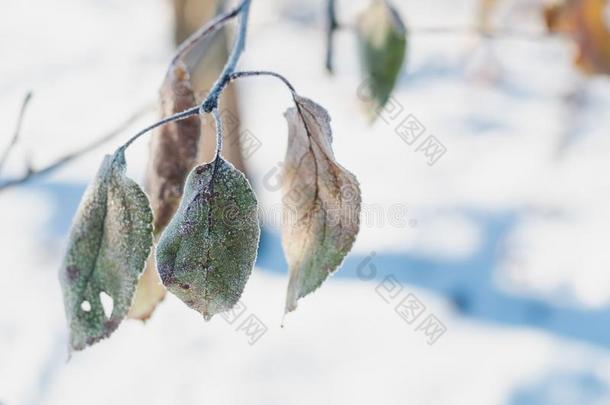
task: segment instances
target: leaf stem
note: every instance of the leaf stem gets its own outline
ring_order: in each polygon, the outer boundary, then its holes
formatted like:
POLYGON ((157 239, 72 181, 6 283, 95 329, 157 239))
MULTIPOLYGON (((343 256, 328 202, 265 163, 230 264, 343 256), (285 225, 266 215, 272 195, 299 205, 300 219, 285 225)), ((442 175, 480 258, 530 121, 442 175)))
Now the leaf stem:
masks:
POLYGON ((119 149, 125 150, 136 140, 143 135, 152 130, 156 128, 172 122, 179 121, 199 114, 199 107, 195 106, 188 109, 184 111, 174 114, 159 121, 143 129, 133 136, 122 146, 119 149))
POLYGON ((288 87, 294 97, 296 93, 294 86, 282 75, 272 71, 239 71, 241 72, 236 72, 230 75, 229 80, 232 81, 244 77, 269 76, 274 77, 280 80, 288 87))
POLYGON ((223 143, 223 139, 224 133, 222 124, 222 120, 217 108, 213 110, 211 114, 213 115, 215 123, 217 140, 216 138, 216 157, 217 159, 220 154, 222 149, 223 143))

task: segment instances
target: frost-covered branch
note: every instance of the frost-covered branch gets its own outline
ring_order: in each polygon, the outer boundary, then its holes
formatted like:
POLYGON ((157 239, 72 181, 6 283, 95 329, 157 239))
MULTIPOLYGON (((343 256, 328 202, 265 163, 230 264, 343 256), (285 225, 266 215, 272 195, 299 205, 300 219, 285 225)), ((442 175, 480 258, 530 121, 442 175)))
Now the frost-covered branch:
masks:
POLYGON ((125 149, 141 136, 156 128, 174 121, 182 120, 199 114, 210 113, 218 107, 218 99, 224 88, 230 80, 231 75, 234 71, 241 55, 245 47, 249 10, 251 0, 244 0, 239 6, 232 10, 217 17, 189 38, 180 46, 172 62, 173 66, 183 54, 193 47, 195 43, 219 29, 228 21, 236 16, 240 17, 239 25, 232 51, 226 64, 221 74, 213 86, 205 100, 198 106, 193 107, 163 119, 143 129, 133 136, 122 148, 125 149))
POLYGON ((293 95, 296 93, 295 89, 291 83, 282 75, 272 71, 239 71, 241 72, 236 72, 230 75, 229 82, 243 77, 269 76, 274 77, 282 81, 289 89, 293 95))
POLYGON ((239 7, 239 25, 236 33, 232 51, 221 74, 211 89, 209 95, 202 103, 200 108, 202 112, 209 113, 217 107, 220 94, 229 81, 231 75, 235 70, 240 57, 245 48, 246 42, 246 37, 251 0, 244 0, 239 7))

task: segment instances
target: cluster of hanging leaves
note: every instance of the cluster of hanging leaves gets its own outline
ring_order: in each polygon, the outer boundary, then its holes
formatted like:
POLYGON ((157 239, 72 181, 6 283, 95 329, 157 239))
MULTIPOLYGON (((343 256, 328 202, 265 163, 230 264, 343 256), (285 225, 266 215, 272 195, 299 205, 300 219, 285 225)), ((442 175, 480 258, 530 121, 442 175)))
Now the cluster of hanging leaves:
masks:
POLYGON ((610 5, 607 0, 563 0, 556 3, 546 6, 544 10, 544 16, 547 27, 550 32, 556 32, 569 35, 575 43, 576 51, 574 63, 578 68, 587 74, 610 74, 610 27, 608 9, 610 5))
MULTIPOLYGON (((241 296, 255 263, 260 233, 256 195, 244 175, 221 156, 219 151, 211 162, 197 166, 198 145, 202 127, 200 116, 164 125, 153 135, 145 192, 133 181, 125 177, 124 146, 105 158, 97 175, 85 194, 73 224, 66 254, 60 275, 70 333, 71 350, 81 350, 110 335, 127 315, 139 319, 147 319, 164 296, 166 289, 207 319, 234 306, 241 296), (112 310, 108 311, 103 301, 112 299, 112 310), (151 255, 156 242, 156 253, 151 255)), ((289 137, 283 176, 284 214, 282 240, 290 271, 285 310, 289 312, 296 308, 297 300, 316 290, 339 266, 351 248, 359 229, 360 191, 355 176, 338 164, 333 154, 330 118, 325 109, 308 99, 292 94, 296 106, 285 113, 289 128, 289 137)), ((178 57, 171 65, 160 93, 160 110, 164 117, 191 107, 196 103, 188 70, 178 57)), ((218 136, 222 136, 222 128, 216 128, 218 136)))

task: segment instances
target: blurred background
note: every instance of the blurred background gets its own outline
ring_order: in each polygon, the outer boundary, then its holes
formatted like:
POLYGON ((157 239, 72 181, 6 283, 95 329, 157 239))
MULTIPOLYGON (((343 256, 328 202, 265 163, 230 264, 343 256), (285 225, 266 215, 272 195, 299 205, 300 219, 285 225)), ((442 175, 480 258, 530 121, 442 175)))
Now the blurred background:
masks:
MULTIPOLYGON (((268 78, 242 80, 232 88, 227 107, 238 118, 241 147, 227 152, 247 172, 262 206, 263 233, 257 263, 240 304, 240 312, 206 322, 170 293, 146 322, 126 320, 111 338, 68 358, 66 325, 58 276, 72 216, 101 159, 139 129, 158 119, 154 107, 102 146, 44 176, 0 192, 0 404, 420 404, 610 404, 610 249, 605 248, 610 220, 610 131, 608 63, 610 8, 602 0, 577 0, 602 6, 596 30, 583 22, 548 32, 553 16, 541 1, 529 0, 394 0, 410 32, 406 62, 392 97, 372 126, 362 113, 358 93, 362 80, 352 26, 368 1, 337 1, 340 29, 335 38, 335 75, 325 72, 325 0, 253 0, 246 50, 239 65, 241 70, 273 70, 286 76, 300 93, 323 105, 331 114, 336 158, 359 178, 363 195, 362 225, 355 246, 341 268, 319 291, 303 299, 281 328, 287 273, 279 236, 281 194, 277 180, 286 145, 287 129, 283 113, 291 104, 290 95, 280 83, 268 78), (404 123, 417 123, 421 137, 414 143, 405 141, 404 123), (256 319, 258 328, 247 328, 247 320, 256 319)), ((0 11, 0 152, 10 143, 25 93, 35 92, 24 119, 20 138, 0 174, 0 183, 46 165, 112 131, 142 106, 153 105, 177 42, 216 12, 213 1, 129 0, 1 0, 0 11)), ((128 152, 128 174, 142 183, 148 158, 148 139, 138 141, 128 152)), ((199 74, 201 83, 214 79, 232 33, 227 32, 210 63, 199 74)))

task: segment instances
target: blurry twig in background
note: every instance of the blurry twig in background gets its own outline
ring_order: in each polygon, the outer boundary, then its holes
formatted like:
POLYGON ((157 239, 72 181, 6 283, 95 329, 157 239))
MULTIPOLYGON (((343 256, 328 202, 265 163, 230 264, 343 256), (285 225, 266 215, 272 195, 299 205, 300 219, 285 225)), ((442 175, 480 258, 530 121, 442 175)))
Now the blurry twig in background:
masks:
POLYGON ((0 173, 2 168, 9 156, 13 148, 16 144, 20 135, 21 131, 22 124, 26 109, 32 97, 32 93, 30 90, 26 95, 22 103, 21 109, 19 114, 15 131, 13 137, 7 146, 0 159, 0 173))
MULTIPOLYGON (((522 31, 514 29, 504 28, 488 29, 484 29, 474 26, 422 26, 420 27, 408 27, 409 35, 430 34, 447 34, 470 35, 476 35, 482 37, 498 39, 511 39, 532 40, 534 41, 547 39, 568 37, 566 34, 557 32, 537 31, 522 31)), ((350 24, 339 24, 335 29, 354 29, 354 26, 350 24)))
MULTIPOLYGON (((113 130, 101 136, 91 143, 61 157, 54 162, 40 169, 34 169, 30 166, 23 176, 7 180, 0 183, 0 192, 11 187, 17 186, 35 178, 48 174, 93 150, 124 132, 126 129, 152 109, 152 105, 148 105, 136 111, 122 123, 113 130)), ((22 108, 19 121, 21 122, 24 108, 22 108)), ((13 142, 5 153, 5 157, 11 148, 13 142)), ((28 97, 24 102, 24 107, 27 103, 28 97)), ((5 161, 3 157, 0 165, 5 161)), ((14 139, 15 141, 18 137, 17 135, 14 139)))
POLYGON ((488 38, 509 39, 538 40, 561 37, 563 36, 556 33, 551 33, 544 31, 521 31, 507 28, 485 29, 474 27, 470 27, 466 26, 462 27, 457 26, 455 27, 416 27, 408 29, 410 34, 452 34, 475 35, 488 38))
POLYGON ((555 153, 555 158, 562 158, 568 149, 578 143, 588 132, 582 128, 586 128, 587 123, 586 116, 587 105, 591 102, 588 90, 589 81, 581 77, 576 77, 575 81, 568 84, 568 89, 561 99, 559 121, 562 122, 561 129, 555 153))
POLYGON ((334 43, 334 33, 340 27, 337 20, 336 9, 336 0, 328 0, 327 4, 326 39, 326 59, 325 63, 326 69, 329 73, 333 74, 333 65, 334 43))

